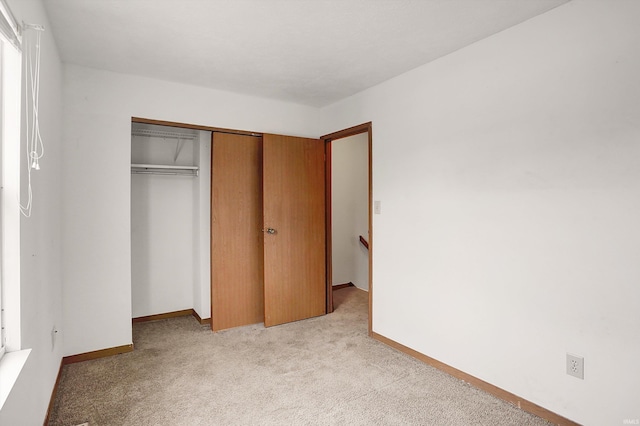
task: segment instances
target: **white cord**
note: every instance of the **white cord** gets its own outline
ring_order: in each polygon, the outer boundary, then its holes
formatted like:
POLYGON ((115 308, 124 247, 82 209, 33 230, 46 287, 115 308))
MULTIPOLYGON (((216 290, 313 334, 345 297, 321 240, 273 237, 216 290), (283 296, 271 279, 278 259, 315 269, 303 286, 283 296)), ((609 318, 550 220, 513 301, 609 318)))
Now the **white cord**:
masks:
POLYGON ((35 30, 36 36, 35 55, 33 52, 33 47, 27 38, 24 41, 26 46, 25 73, 25 80, 26 84, 25 93, 25 113, 27 169, 27 202, 25 206, 20 203, 21 213, 26 217, 31 217, 33 197, 31 175, 32 170, 40 170, 40 161, 44 155, 44 145, 40 133, 38 112, 39 106, 40 72, 41 28, 31 28, 35 30))

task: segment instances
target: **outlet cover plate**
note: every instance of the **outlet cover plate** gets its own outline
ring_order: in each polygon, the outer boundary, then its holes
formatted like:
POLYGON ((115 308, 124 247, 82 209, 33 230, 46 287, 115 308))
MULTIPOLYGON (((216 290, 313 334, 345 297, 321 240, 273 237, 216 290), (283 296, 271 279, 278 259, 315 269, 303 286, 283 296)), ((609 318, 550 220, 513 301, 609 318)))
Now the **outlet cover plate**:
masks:
POLYGON ((584 358, 580 356, 567 353, 566 358, 566 370, 567 374, 583 380, 584 378, 584 358))

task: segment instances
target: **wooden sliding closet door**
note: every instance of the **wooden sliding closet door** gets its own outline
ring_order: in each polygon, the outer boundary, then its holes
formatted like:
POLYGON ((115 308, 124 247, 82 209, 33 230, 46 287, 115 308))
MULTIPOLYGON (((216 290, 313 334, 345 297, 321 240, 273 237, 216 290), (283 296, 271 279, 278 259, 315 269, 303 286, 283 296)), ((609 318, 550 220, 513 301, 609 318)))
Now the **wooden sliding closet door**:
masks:
POLYGON ((322 315, 326 312, 326 281, 325 192, 324 142, 320 140, 265 134, 263 138, 263 189, 264 229, 264 275, 265 327, 322 315))
POLYGON ((233 327, 263 322, 264 316, 263 265, 262 202, 262 142, 260 137, 220 133, 214 132, 212 138, 212 186, 211 209, 211 282, 212 330, 216 331, 233 327))

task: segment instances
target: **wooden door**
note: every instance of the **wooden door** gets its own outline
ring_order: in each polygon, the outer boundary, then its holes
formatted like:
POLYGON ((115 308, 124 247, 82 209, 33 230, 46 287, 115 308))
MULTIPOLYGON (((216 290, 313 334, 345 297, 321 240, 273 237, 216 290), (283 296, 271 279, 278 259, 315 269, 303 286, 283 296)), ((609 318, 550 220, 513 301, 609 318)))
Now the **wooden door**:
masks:
POLYGON ((321 315, 326 313, 326 267, 324 142, 320 140, 265 134, 263 138, 263 200, 264 234, 264 326, 271 326, 321 315))
POLYGON ((262 147, 261 138, 249 136, 214 132, 212 136, 211 256, 211 282, 212 330, 217 330, 262 322, 264 317, 263 276, 262 191, 262 147))

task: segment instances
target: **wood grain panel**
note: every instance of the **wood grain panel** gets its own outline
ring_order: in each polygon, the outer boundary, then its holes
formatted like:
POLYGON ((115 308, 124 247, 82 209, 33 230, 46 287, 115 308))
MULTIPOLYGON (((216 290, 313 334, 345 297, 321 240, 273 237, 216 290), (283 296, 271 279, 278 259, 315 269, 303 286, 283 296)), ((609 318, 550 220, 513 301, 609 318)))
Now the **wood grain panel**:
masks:
POLYGON ((335 290, 332 285, 333 284, 332 245, 332 173, 332 141, 323 141, 325 146, 325 212, 326 248, 326 297, 326 313, 330 315, 334 310, 333 291, 335 290))
POLYGON ((175 311, 164 313, 132 318, 132 324, 138 323, 165 319, 191 315, 196 311, 192 309, 183 310, 175 311))
POLYGON ((242 130, 231 129, 208 126, 162 120, 150 119, 138 117, 132 117, 132 123, 138 123, 174 127, 188 129, 208 131, 223 133, 240 134, 254 136, 261 136, 261 134, 254 132, 242 130))
POLYGON ((264 134, 263 139, 263 163, 264 227, 277 229, 275 234, 264 234, 264 267, 265 327, 322 315, 326 313, 326 258, 324 144, 321 140, 264 134))
POLYGON ((213 331, 262 322, 264 317, 263 265, 262 204, 262 147, 261 138, 243 135, 212 133, 211 258, 211 326, 213 331))
POLYGON ((51 395, 49 404, 43 425, 45 426, 49 425, 50 421, 50 417, 53 410, 57 394, 59 388, 62 371, 64 365, 62 360, 61 360, 58 372, 51 395))
POLYGON ((202 325, 209 324, 211 323, 211 318, 207 318, 203 319, 199 315, 193 308, 190 309, 170 312, 141 317, 137 317, 132 319, 132 324, 138 323, 165 319, 191 315, 202 325))
POLYGON ((98 350, 74 355, 68 356, 63 357, 62 362, 64 365, 111 356, 129 352, 133 351, 134 347, 132 343, 127 345, 125 345, 98 350))

